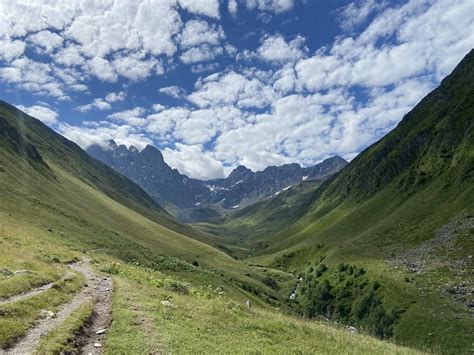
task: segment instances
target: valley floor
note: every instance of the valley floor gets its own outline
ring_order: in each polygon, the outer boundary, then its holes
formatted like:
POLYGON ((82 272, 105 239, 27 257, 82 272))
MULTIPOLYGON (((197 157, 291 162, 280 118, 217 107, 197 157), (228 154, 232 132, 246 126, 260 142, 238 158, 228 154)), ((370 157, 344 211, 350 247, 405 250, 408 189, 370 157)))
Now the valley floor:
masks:
POLYGON ((197 267, 190 271, 162 269, 154 270, 133 262, 129 264, 95 250, 76 250, 50 237, 47 232, 31 227, 9 226, 4 218, 0 230, 0 242, 3 252, 0 258, 0 285, 2 301, 0 305, 0 346, 8 353, 53 353, 81 351, 88 353, 219 353, 328 353, 341 354, 388 353, 409 354, 417 352, 361 334, 353 334, 344 327, 317 321, 309 321, 285 315, 277 309, 259 304, 249 295, 242 294, 207 270, 197 267), (245 305, 246 299, 252 299, 250 308, 245 305))

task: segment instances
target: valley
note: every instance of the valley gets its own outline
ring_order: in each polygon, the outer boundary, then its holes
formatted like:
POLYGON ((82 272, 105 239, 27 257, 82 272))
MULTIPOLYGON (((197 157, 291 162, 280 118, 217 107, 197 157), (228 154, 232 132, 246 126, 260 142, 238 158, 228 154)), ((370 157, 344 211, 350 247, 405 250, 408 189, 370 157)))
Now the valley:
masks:
POLYGON ((240 165, 226 178, 205 181, 191 178, 168 166, 159 150, 149 144, 142 151, 110 141, 88 148, 88 152, 28 114, 2 100, 0 105, 0 347, 4 353, 250 353, 413 354, 424 353, 467 354, 473 352, 474 299, 474 51, 470 51, 442 83, 411 110, 393 130, 348 162, 336 156, 309 168, 294 164, 269 167, 256 173, 240 165))

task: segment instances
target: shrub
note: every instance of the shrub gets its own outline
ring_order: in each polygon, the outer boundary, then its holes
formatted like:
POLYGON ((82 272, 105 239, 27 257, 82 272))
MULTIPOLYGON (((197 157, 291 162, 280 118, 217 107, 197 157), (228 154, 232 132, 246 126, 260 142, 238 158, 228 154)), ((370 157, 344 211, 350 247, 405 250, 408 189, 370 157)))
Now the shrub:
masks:
POLYGON ((168 278, 164 280, 164 288, 170 291, 175 292, 181 294, 188 294, 189 292, 189 288, 188 284, 180 281, 168 278))

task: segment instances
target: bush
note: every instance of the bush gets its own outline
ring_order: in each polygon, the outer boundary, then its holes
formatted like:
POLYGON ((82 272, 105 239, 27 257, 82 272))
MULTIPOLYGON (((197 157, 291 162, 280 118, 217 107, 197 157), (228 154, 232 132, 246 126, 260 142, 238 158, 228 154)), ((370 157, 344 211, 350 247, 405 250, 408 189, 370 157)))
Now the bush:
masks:
MULTIPOLYGON (((377 292, 382 286, 377 280, 369 280, 364 269, 342 263, 337 266, 336 274, 331 273, 326 277, 330 277, 331 282, 325 277, 318 279, 306 276, 301 284, 299 291, 300 312, 311 317, 321 315, 348 324, 354 325, 381 338, 386 338, 393 335, 393 328, 399 314, 392 310, 388 311, 385 306, 381 297, 377 292)), ((325 264, 320 264, 315 274, 321 277, 328 268, 325 264)))
POLYGON ((109 264, 105 266, 100 268, 100 271, 112 275, 117 275, 120 273, 120 269, 118 264, 116 263, 112 263, 114 264, 109 264))
POLYGON ((175 292, 181 294, 189 294, 189 288, 188 284, 180 281, 168 278, 164 280, 164 288, 170 291, 175 292))

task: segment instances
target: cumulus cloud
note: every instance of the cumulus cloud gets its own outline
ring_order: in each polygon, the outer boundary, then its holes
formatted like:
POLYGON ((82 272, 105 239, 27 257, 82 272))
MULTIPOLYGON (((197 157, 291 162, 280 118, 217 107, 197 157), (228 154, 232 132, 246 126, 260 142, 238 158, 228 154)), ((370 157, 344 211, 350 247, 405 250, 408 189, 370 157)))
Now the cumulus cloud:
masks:
MULTIPOLYGON (((0 2, 0 44, 2 48, 0 60, 8 64, 17 59, 26 60, 38 67, 46 63, 37 61, 31 56, 24 58, 26 48, 30 47, 39 54, 47 56, 52 59, 48 64, 52 80, 45 86, 43 82, 25 80, 25 73, 16 65, 3 66, 0 78, 5 82, 22 84, 16 87, 41 95, 45 94, 63 99, 69 98, 66 92, 70 88, 54 80, 54 73, 63 67, 79 67, 84 74, 83 81, 95 78, 107 82, 116 82, 120 76, 137 82, 153 75, 161 75, 165 71, 162 58, 172 58, 178 49, 177 37, 181 32, 183 25, 180 13, 180 8, 192 14, 204 15, 219 20, 219 0, 164 0, 157 2, 144 0, 132 2, 121 2, 98 1, 85 4, 81 2, 60 2, 53 5, 39 1, 28 1, 21 4, 5 1, 0 2)), ((215 46, 224 36, 222 27, 216 25, 208 26, 207 31, 201 27, 208 22, 195 20, 194 25, 201 24, 194 35, 207 39, 206 44, 215 46)), ((190 63, 215 57, 220 51, 216 48, 200 47, 191 52, 183 53, 183 60, 190 63)), ((193 42, 191 28, 186 27, 183 36, 183 44, 193 42)), ((77 91, 83 89, 83 83, 73 83, 70 90, 77 91)), ((189 26, 193 25, 193 21, 188 21, 189 26)))
POLYGON ((23 111, 27 114, 42 121, 44 123, 49 125, 53 125, 57 123, 58 113, 49 107, 40 105, 34 105, 29 107, 21 105, 17 105, 17 108, 23 111))
POLYGON ((119 92, 112 92, 106 95, 105 100, 106 101, 109 103, 113 103, 117 102, 122 101, 125 99, 126 95, 127 94, 123 91, 119 92))
POLYGON ((238 5, 236 0, 229 0, 228 3, 228 10, 231 15, 235 17, 237 14, 238 9, 238 5))
POLYGON ((305 50, 302 46, 304 45, 305 40, 302 36, 298 36, 288 43, 281 35, 278 34, 274 36, 269 36, 267 35, 263 38, 261 46, 256 50, 260 58, 265 61, 282 63, 289 62, 293 62, 303 57, 305 50))
POLYGON ((219 7, 220 0, 179 0, 180 6, 190 12, 214 18, 220 18, 219 7))
POLYGON ((19 57, 6 66, 0 68, 0 79, 8 83, 14 84, 16 88, 21 88, 39 95, 51 96, 61 100, 68 100, 69 96, 65 92, 65 85, 61 80, 54 76, 53 68, 47 63, 36 62, 25 57, 19 57))
POLYGON ((81 112, 87 112, 95 108, 96 109, 103 111, 104 110, 110 110, 112 107, 109 102, 102 100, 104 99, 96 98, 90 103, 85 105, 81 105, 77 107, 77 110, 81 112))
POLYGON ((184 50, 180 58, 182 62, 186 64, 195 63, 212 60, 223 53, 224 51, 220 44, 225 38, 225 34, 221 26, 218 26, 214 24, 210 25, 208 22, 200 20, 189 20, 186 24, 182 32, 179 37, 180 47, 184 50))
POLYGON ((116 112, 107 116, 110 119, 120 122, 124 122, 130 125, 136 126, 137 127, 145 125, 146 121, 143 116, 146 112, 145 108, 139 107, 135 107, 135 108, 127 110, 116 112))
POLYGON ((366 0, 361 0, 363 1, 349 3, 349 4, 343 7, 338 10, 338 20, 340 25, 343 30, 349 31, 360 25, 366 21, 370 15, 386 7, 387 5, 386 1, 366 0))
POLYGON ((163 68, 161 64, 158 60, 152 59, 145 60, 138 57, 127 56, 123 56, 115 59, 112 63, 112 65, 118 74, 129 79, 133 81, 137 81, 142 80, 150 76, 151 71, 154 70, 156 74, 163 74, 163 68))
POLYGON ((179 37, 181 48, 187 48, 192 47, 203 44, 215 45, 219 45, 222 40, 225 39, 225 34, 221 26, 218 26, 214 24, 210 25, 207 21, 199 20, 191 20, 186 22, 185 26, 182 32, 179 37))
POLYGON ((223 49, 220 47, 216 47, 205 44, 197 47, 194 47, 187 50, 179 57, 181 61, 186 64, 208 61, 212 60, 223 53, 223 49))
POLYGON ((63 42, 63 38, 59 35, 53 32, 46 30, 32 34, 27 39, 33 43, 42 50, 47 53, 51 53, 55 49, 61 46, 63 42))
POLYGON ((341 38, 326 52, 319 52, 311 58, 301 60, 296 66, 297 75, 306 89, 315 90, 337 86, 359 85, 369 87, 395 84, 405 79, 428 72, 434 73, 437 81, 445 76, 453 67, 471 48, 472 44, 466 31, 473 26, 473 18, 465 15, 473 8, 468 1, 438 1, 428 8, 422 3, 411 1, 399 8, 388 9, 379 16, 356 38, 349 37, 341 38), (392 35, 396 37, 394 43, 381 46, 376 43, 392 35), (439 20, 445 22, 441 26, 439 20))
POLYGON ((153 144, 152 140, 147 137, 142 133, 138 133, 136 128, 130 125, 122 125, 114 123, 101 121, 102 122, 86 122, 81 126, 75 126, 63 123, 60 123, 57 128, 58 132, 62 134, 67 138, 78 144, 81 148, 85 149, 94 144, 102 145, 108 140, 113 139, 119 144, 123 144, 127 146, 133 145, 139 149, 145 148, 149 144, 153 144))
POLYGON ((164 87, 159 89, 158 92, 176 98, 182 98, 186 94, 185 90, 180 87, 176 86, 171 86, 167 87, 164 87))
POLYGON ((95 75, 99 79, 105 81, 112 82, 116 82, 118 78, 117 72, 115 70, 108 60, 98 57, 93 57, 88 63, 87 67, 91 73, 95 75))
POLYGON ((248 9, 256 9, 261 11, 265 11, 272 12, 277 14, 281 13, 286 12, 292 9, 294 4, 294 0, 245 0, 245 4, 248 9))
POLYGON ((10 61, 19 57, 24 53, 26 46, 24 42, 19 40, 1 39, 0 37, 0 45, 2 49, 0 52, 0 60, 2 60, 6 62, 10 62, 10 61))
POLYGON ((196 145, 186 145, 177 143, 175 149, 166 148, 163 152, 164 158, 169 165, 177 169, 181 172, 189 176, 205 180, 222 177, 224 177, 227 171, 221 162, 213 158, 211 154, 203 150, 202 146, 196 145))
POLYGON ((200 107, 207 107, 215 105, 226 105, 233 104, 240 108, 262 108, 270 104, 275 97, 275 93, 271 88, 255 78, 248 78, 242 74, 234 72, 228 72, 224 73, 216 74, 211 75, 197 83, 197 90, 188 96, 188 99, 200 107))

